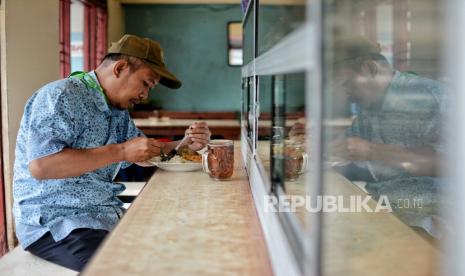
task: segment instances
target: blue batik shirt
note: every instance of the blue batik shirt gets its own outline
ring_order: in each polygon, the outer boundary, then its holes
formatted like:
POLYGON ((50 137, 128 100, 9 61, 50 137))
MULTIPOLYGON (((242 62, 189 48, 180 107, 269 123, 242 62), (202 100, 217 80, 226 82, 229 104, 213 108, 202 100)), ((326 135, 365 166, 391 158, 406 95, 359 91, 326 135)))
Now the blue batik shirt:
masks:
MULTIPOLYGON (((445 142, 442 136, 442 128, 448 106, 448 90, 446 86, 439 82, 409 73, 402 73, 396 70, 388 88, 381 109, 361 109, 358 113, 351 128, 346 132, 348 136, 359 137, 374 143, 397 145, 413 150, 428 149, 440 155, 445 151, 445 142)), ((402 168, 387 165, 381 162, 371 161, 360 161, 355 164, 371 171, 372 176, 376 181, 366 183, 365 189, 376 199, 382 195, 387 197, 395 214, 404 222, 411 226, 420 227, 436 238, 441 238, 441 228, 436 225, 442 224, 445 220, 440 218, 440 211, 443 201, 441 189, 446 185, 441 177, 412 175, 402 168), (397 205, 406 200, 421 200, 422 207, 397 205)))
POLYGON ((26 104, 17 139, 13 189, 14 202, 13 211, 15 219, 17 236, 24 249, 49 231, 56 242, 62 239, 75 229, 80 228, 102 229, 109 231, 116 225, 123 213, 122 202, 116 197, 125 189, 124 185, 112 182, 119 169, 131 165, 124 162, 114 163, 100 169, 86 173, 80 176, 60 179, 36 180, 30 173, 28 165, 33 160, 59 152, 65 148, 86 149, 124 142, 143 135, 135 126, 129 115, 127 110, 120 110, 108 105, 94 72, 91 72, 85 76, 92 79, 97 88, 76 77, 72 77, 47 84, 32 95, 26 104))
MULTIPOLYGON (((356 118, 347 132, 347 136, 359 137, 374 143, 399 145, 411 149, 419 149, 430 148, 441 154, 444 150, 444 142, 441 135, 444 117, 447 109, 447 89, 442 83, 409 73, 402 73, 395 70, 393 78, 388 88, 381 108, 373 110, 365 109, 359 110, 356 118)), ((404 173, 402 169, 389 166, 380 162, 369 161, 375 175, 380 180, 390 179, 404 173)), ((360 166, 364 166, 366 162, 356 162, 360 166)))

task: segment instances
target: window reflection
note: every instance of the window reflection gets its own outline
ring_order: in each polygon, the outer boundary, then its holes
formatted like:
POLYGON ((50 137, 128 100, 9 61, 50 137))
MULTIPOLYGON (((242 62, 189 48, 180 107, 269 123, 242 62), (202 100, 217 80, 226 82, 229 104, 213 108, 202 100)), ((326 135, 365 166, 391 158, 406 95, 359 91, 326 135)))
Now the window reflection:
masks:
MULTIPOLYGON (((287 195, 305 198, 306 194, 306 184, 308 180, 307 174, 309 166, 309 153, 306 146, 305 133, 305 126, 306 122, 305 117, 305 73, 292 74, 284 75, 282 80, 284 89, 283 90, 285 102, 284 104, 285 132, 285 137, 283 145, 283 151, 284 189, 287 195)), ((302 227, 305 227, 305 218, 306 214, 304 205, 296 208, 296 216, 302 227)))
MULTIPOLYGON (((408 0, 348 0, 344 1, 323 1, 323 28, 315 30, 323 32, 323 67, 306 71, 308 81, 318 80, 321 68, 323 90, 319 91, 318 85, 308 86, 305 99, 305 75, 292 73, 269 76, 259 76, 258 158, 264 166, 275 193, 299 196, 291 199, 305 199, 311 206, 294 205, 295 209, 290 212, 280 212, 279 217, 297 259, 307 259, 305 251, 295 244, 303 245, 306 238, 312 239, 321 217, 320 259, 322 275, 361 274, 386 275, 392 265, 419 275, 435 274, 439 258, 437 243, 441 242, 448 225, 439 211, 445 200, 440 196, 444 185, 439 163, 445 147, 442 135, 442 127, 448 103, 447 78, 440 69, 442 45, 440 29, 442 22, 440 1, 408 0), (324 211, 307 217, 318 222, 310 226, 305 224, 308 207, 310 212, 324 211), (315 118, 305 117, 305 103, 310 104, 307 108, 315 118), (377 212, 380 202, 383 212, 377 212), (310 152, 308 145, 316 152, 310 152)), ((313 25, 312 19, 304 19, 304 9, 296 9, 300 1, 291 1, 281 5, 269 5, 267 1, 259 1, 257 53, 261 61, 278 73, 268 55, 262 55, 303 24, 313 25)), ((261 63, 256 72, 269 72, 261 63)), ((284 206, 285 200, 277 199, 284 206)))
POLYGON ((437 192, 440 187, 438 176, 438 160, 444 147, 441 137, 441 123, 445 110, 445 86, 439 82, 417 75, 394 70, 382 54, 380 47, 361 37, 356 37, 335 42, 334 69, 336 73, 335 81, 341 82, 341 92, 346 94, 351 102, 355 104, 355 118, 351 126, 339 141, 333 141, 332 155, 351 162, 349 165, 338 168, 349 180, 366 182, 365 189, 376 199, 385 194, 397 213, 408 225, 420 227, 432 235, 437 235, 437 230, 431 222, 431 217, 438 201, 437 192), (420 200, 426 208, 398 208, 399 200, 420 200))
MULTIPOLYGON (((297 74, 292 74, 260 77, 259 87, 260 116, 258 121, 259 131, 259 141, 257 146, 258 154, 273 185, 274 192, 279 186, 289 195, 294 195, 305 196, 306 187, 305 184, 306 178, 304 175, 308 167, 309 155, 306 148, 305 139, 305 76, 302 72, 297 74)), ((297 216, 301 224, 304 224, 305 218, 304 208, 297 209, 297 216)))
MULTIPOLYGON (((392 209, 393 213, 368 213, 363 210, 353 213, 323 213, 323 274, 331 274, 330 259, 361 258, 365 263, 371 260, 367 256, 375 253, 371 246, 379 243, 386 244, 402 236, 399 247, 428 248, 428 243, 419 236, 433 243, 444 235, 444 220, 439 212, 443 200, 441 193, 444 185, 439 164, 445 148, 442 129, 447 107, 447 85, 440 81, 442 74, 439 67, 440 59, 437 27, 430 28, 424 27, 439 24, 438 5, 432 1, 335 1, 326 3, 327 14, 325 24, 330 32, 326 33, 325 46, 325 76, 323 138, 323 195, 339 196, 348 205, 352 196, 372 196, 367 205, 374 207, 382 198, 392 209), (354 238, 359 239, 359 243, 367 248, 363 254, 349 251, 356 244, 354 238), (403 224, 393 219, 394 214, 403 224), (335 238, 340 240, 338 246, 334 242, 335 238)), ((436 259, 429 249, 413 257, 429 264, 425 271, 433 272, 436 259)), ((391 250, 388 248, 375 254, 387 254, 391 250)), ((394 265, 403 261, 392 259, 394 265)))
POLYGON ((271 114, 272 80, 272 76, 260 76, 259 79, 259 101, 258 101, 260 113, 258 119, 258 132, 257 153, 264 168, 268 179, 271 180, 270 155, 271 126, 271 114))
POLYGON ((262 54, 268 50, 278 42, 285 36, 303 24, 305 19, 305 0, 297 0, 278 5, 272 1, 263 1, 263 0, 259 2, 259 13, 258 20, 259 20, 258 27, 259 27, 258 34, 258 55, 262 54))
POLYGON ((241 125, 245 130, 246 135, 247 133, 247 140, 250 147, 254 144, 252 143, 253 137, 253 124, 254 116, 252 111, 253 109, 253 99, 254 95, 253 90, 253 76, 248 78, 243 78, 242 81, 242 120, 241 125))
POLYGON ((249 9, 243 24, 243 39, 244 37, 243 46, 243 64, 246 65, 255 57, 254 42, 254 24, 255 16, 254 11, 255 1, 251 0, 249 5, 250 5, 249 9))

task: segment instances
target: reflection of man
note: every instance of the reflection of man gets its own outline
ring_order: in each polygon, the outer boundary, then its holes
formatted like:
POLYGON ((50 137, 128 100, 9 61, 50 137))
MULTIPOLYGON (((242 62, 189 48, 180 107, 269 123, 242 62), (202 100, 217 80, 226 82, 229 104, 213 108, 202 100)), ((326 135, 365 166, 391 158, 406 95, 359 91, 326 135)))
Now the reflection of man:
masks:
MULTIPOLYGON (((34 93, 27 103, 18 136, 14 172, 14 212, 18 238, 22 246, 33 254, 50 261, 78 271, 82 269, 110 230, 115 226, 123 214, 122 203, 117 197, 124 189, 124 185, 111 182, 119 169, 132 163, 145 164, 149 159, 175 147, 178 142, 164 143, 145 137, 135 126, 129 116, 127 108, 147 97, 150 89, 159 84, 172 88, 180 88, 181 82, 165 68, 160 45, 152 40, 127 35, 110 47, 108 55, 95 71, 73 73, 71 77, 48 84, 34 93)), ((185 132, 189 137, 187 144, 194 151, 204 147, 209 139, 210 133, 205 123, 195 123, 185 132)))
MULTIPOLYGON (((423 204, 435 204, 439 157, 442 151, 441 130, 441 123, 445 110, 445 94, 443 85, 435 81, 408 73, 403 73, 393 70, 385 58, 380 53, 380 48, 361 38, 354 38, 337 43, 335 49, 336 62, 335 66, 336 74, 350 100, 358 105, 358 112, 353 124, 347 131, 344 146, 345 156, 355 164, 346 168, 344 172, 349 179, 369 181, 366 187, 374 196, 386 194, 395 207, 396 200, 421 196, 423 204)), ((424 227, 431 232, 431 227, 425 227, 429 222, 408 215, 407 222, 412 225, 424 227)))

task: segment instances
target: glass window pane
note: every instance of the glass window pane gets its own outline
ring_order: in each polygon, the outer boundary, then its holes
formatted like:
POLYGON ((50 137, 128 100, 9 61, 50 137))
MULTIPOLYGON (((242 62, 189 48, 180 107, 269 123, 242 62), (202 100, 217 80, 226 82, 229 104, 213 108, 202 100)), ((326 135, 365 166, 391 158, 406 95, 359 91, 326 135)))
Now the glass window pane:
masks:
MULTIPOLYGON (((305 73, 296 73, 281 76, 276 78, 276 87, 282 90, 284 103, 283 107, 285 136, 283 143, 283 151, 284 189, 285 193, 295 199, 299 198, 304 200, 306 195, 306 184, 309 180, 307 176, 309 165, 309 152, 307 148, 305 136, 306 132, 305 103, 305 73)), ((305 205, 298 206, 297 204, 295 214, 301 226, 305 225, 306 218, 305 205)), ((279 93, 279 89, 275 92, 279 93)))
POLYGON ((255 15, 254 11, 255 1, 251 0, 247 15, 243 24, 243 35, 244 39, 243 43, 243 64, 246 65, 255 57, 254 42, 254 25, 255 15))
POLYGON ((253 144, 253 139, 254 135, 253 130, 254 123, 253 106, 253 99, 254 95, 253 90, 253 77, 242 78, 242 120, 241 124, 245 131, 247 135, 247 139, 250 146, 254 145, 253 144))
POLYGON ((415 271, 416 275, 434 274, 437 270, 438 252, 437 246, 444 234, 444 219, 439 211, 443 200, 440 196, 443 182, 439 164, 445 146, 442 136, 442 123, 445 118, 447 87, 440 65, 441 36, 439 29, 441 22, 439 1, 371 1, 349 0, 325 2, 325 65, 323 139, 323 171, 322 196, 323 216, 322 267, 323 275, 332 275, 342 271, 350 275, 359 275, 369 268, 372 275, 385 275, 394 266, 406 271, 415 271))
POLYGON ((70 25, 71 33, 71 46, 71 72, 84 70, 84 5, 81 1, 73 0, 71 3, 71 21, 70 25))
POLYGON ((258 28, 258 55, 262 54, 271 48, 285 36, 303 24, 305 19, 305 5, 306 1, 302 0, 292 1, 292 4, 277 4, 270 1, 259 1, 258 28))
MULTIPOLYGON (((259 141, 257 145, 258 154, 272 183, 276 192, 278 186, 282 187, 288 195, 304 198, 306 189, 305 183, 307 178, 303 175, 308 171, 308 152, 306 148, 305 129, 305 73, 290 74, 271 76, 261 76, 259 80, 259 92, 260 114, 258 121, 258 135, 259 141)), ((305 222, 305 208, 297 208, 297 219, 302 227, 305 222)))
POLYGON ((272 87, 272 76, 259 76, 259 109, 260 111, 258 119, 258 132, 257 153, 264 167, 267 176, 269 180, 271 180, 270 167, 270 150, 271 128, 271 109, 272 87))

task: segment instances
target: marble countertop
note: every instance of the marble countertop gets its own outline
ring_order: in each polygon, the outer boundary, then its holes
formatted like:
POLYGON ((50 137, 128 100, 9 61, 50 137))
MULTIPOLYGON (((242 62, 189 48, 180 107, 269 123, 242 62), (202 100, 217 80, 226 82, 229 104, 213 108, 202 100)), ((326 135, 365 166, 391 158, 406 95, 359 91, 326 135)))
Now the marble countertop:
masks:
POLYGON ((82 275, 166 275, 170 274, 181 275, 222 275, 226 274, 243 275, 271 275, 272 273, 265 242, 240 153, 240 148, 235 146, 235 169, 232 181, 219 182, 210 179, 208 175, 200 171, 178 173, 159 170, 150 180, 88 266, 82 275))

